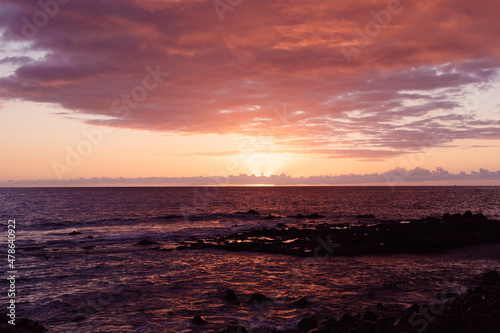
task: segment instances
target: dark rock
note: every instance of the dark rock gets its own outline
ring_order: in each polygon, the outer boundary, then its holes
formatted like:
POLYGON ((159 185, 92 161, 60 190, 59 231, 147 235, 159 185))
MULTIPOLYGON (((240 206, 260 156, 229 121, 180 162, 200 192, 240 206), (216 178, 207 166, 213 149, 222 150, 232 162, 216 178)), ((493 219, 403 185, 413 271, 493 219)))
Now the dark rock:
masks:
POLYGON ((85 238, 90 239, 94 239, 94 236, 88 236, 85 238))
POLYGON ((458 294, 454 292, 448 292, 444 294, 444 298, 449 299, 453 299, 459 296, 458 295, 458 294))
POLYGON ((446 213, 445 213, 442 218, 443 221, 448 222, 459 222, 464 220, 463 216, 459 213, 454 214, 446 213))
POLYGON ((231 326, 225 329, 217 331, 219 332, 217 333, 248 333, 248 332, 244 326, 238 325, 236 326, 231 326))
POLYGON ((500 282, 500 277, 498 272, 496 271, 490 271, 484 275, 482 280, 481 285, 494 285, 500 282))
POLYGON ((326 216, 321 215, 316 213, 314 213, 307 215, 306 218, 313 219, 325 218, 326 216))
POLYGON ((312 315, 307 315, 307 316, 303 318, 298 322, 297 327, 301 330, 305 332, 307 332, 313 329, 318 327, 317 319, 316 316, 312 315))
POLYGON ((237 212, 234 214, 245 215, 261 215, 255 210, 251 209, 246 212, 237 212))
POLYGON ((473 218, 474 220, 479 221, 484 221, 489 219, 484 215, 482 213, 478 213, 473 216, 473 218))
POLYGON ((320 224, 319 224, 315 226, 315 229, 319 230, 330 229, 332 226, 329 224, 325 222, 320 224))
POLYGON ((376 217, 372 214, 360 214, 355 217, 357 218, 374 218, 376 217))
POLYGON ((487 292, 483 287, 479 286, 475 288, 473 292, 473 293, 481 295, 485 295, 487 292))
POLYGON ((0 313, 0 332, 5 333, 43 333, 48 332, 46 328, 40 324, 32 320, 24 318, 15 319, 15 325, 12 325, 7 322, 11 319, 7 315, 7 313, 0 313))
POLYGON ((310 304, 309 303, 305 296, 300 298, 292 302, 293 305, 299 307, 305 307, 310 304))
POLYGON ((252 294, 248 303, 253 304, 258 304, 262 303, 266 301, 271 301, 272 303, 272 300, 271 300, 264 295, 260 293, 255 293, 253 294, 252 294))
POLYGON ((285 228, 288 226, 284 223, 278 223, 276 226, 276 228, 285 228))
POLYGON ((322 325, 317 328, 311 330, 307 333, 328 333, 332 332, 329 327, 325 325, 322 325))
POLYGON ((69 235, 79 235, 82 233, 77 231, 73 231, 68 234, 69 235))
POLYGON ((262 219, 267 220, 280 219, 283 217, 279 216, 275 216, 271 214, 269 214, 262 219))
POLYGON ((73 322, 79 322, 83 321, 87 319, 85 316, 79 316, 74 318, 70 321, 73 322))
POLYGON ((191 321, 193 324, 198 325, 203 325, 207 324, 207 321, 199 315, 195 315, 191 321))
POLYGON ((415 303, 398 316, 395 321, 393 325, 393 326, 401 328, 405 328, 408 323, 410 318, 414 313, 418 313, 422 310, 420 305, 415 303))
POLYGON ((338 325, 342 327, 343 326, 350 326, 354 324, 359 323, 359 319, 349 314, 344 314, 340 320, 339 319, 338 325))
MULTIPOLYGON (((314 256, 315 240, 321 238, 327 244, 338 244, 325 249, 329 255, 342 256, 354 256, 367 254, 374 255, 380 255, 404 253, 411 254, 435 252, 481 244, 498 242, 500 238, 500 221, 475 221, 471 223, 459 214, 452 215, 448 213, 443 216, 446 221, 435 218, 426 218, 418 220, 401 220, 380 221, 375 225, 354 226, 324 223, 314 227, 306 223, 301 227, 287 227, 283 224, 279 224, 275 227, 252 229, 218 237, 207 238, 204 242, 191 242, 186 246, 190 248, 273 253, 300 256, 314 256), (325 241, 325 237, 330 237, 331 241, 325 241)), ((306 215, 299 214, 294 217, 306 218, 306 215)))
POLYGON ((137 245, 159 245, 159 243, 157 243, 157 242, 145 239, 144 239, 140 240, 140 241, 135 244, 137 245))
POLYGON ((312 219, 325 218, 325 216, 315 213, 310 214, 306 215, 300 214, 288 216, 289 218, 306 219, 312 219))
POLYGON ((171 215, 159 216, 158 219, 176 219, 184 217, 182 216, 184 215, 179 215, 169 214, 171 215))
POLYGON ((368 310, 363 314, 362 319, 362 320, 366 321, 375 322, 378 320, 379 316, 373 312, 368 310))
POLYGON ((238 299, 238 298, 235 292, 231 289, 226 289, 223 296, 223 299, 227 301, 237 301, 238 299))

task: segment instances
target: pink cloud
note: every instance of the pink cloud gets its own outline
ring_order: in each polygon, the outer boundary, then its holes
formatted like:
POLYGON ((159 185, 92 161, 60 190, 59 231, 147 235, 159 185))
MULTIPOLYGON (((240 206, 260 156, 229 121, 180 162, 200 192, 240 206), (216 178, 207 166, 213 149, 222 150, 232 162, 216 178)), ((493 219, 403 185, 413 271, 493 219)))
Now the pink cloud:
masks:
MULTIPOLYGON (((68 110, 118 117, 106 123, 110 126, 190 134, 203 133, 240 133, 273 135, 283 146, 295 141, 298 149, 309 147, 301 141, 314 142, 314 146, 329 151, 333 144, 356 145, 355 155, 372 150, 369 158, 384 159, 410 149, 420 149, 420 140, 431 139, 438 133, 442 136, 432 144, 438 145, 455 139, 478 138, 499 138, 498 121, 474 118, 474 114, 455 114, 462 106, 466 86, 488 87, 498 76, 500 48, 499 22, 500 2, 480 0, 474 2, 443 0, 401 1, 401 11, 392 15, 388 26, 379 26, 379 31, 362 49, 356 40, 356 27, 362 30, 376 18, 371 14, 387 10, 387 1, 366 0, 353 2, 310 1, 300 0, 271 2, 262 0, 244 2, 232 11, 225 13, 225 20, 221 22, 211 3, 206 1, 109 1, 73 2, 59 6, 59 10, 30 40, 29 50, 46 52, 46 56, 39 60, 4 57, 1 61, 17 65, 14 74, 0 79, 0 96, 4 99, 18 99, 59 104, 68 110), (113 101, 133 92, 134 87, 142 86, 147 66, 157 67, 170 74, 134 108, 130 107, 127 113, 115 112, 113 101), (350 64, 344 56, 343 47, 358 47, 361 52, 353 54, 350 64), (288 115, 284 122, 271 111, 282 108, 287 105, 288 115), (419 118, 410 123, 400 121, 409 117, 419 118), (448 117, 433 115, 438 111, 448 113, 448 117), (356 134, 360 139, 354 140, 348 134, 356 134)), ((0 13, 0 25, 6 39, 23 35, 23 26, 42 8, 33 0, 8 0, 0 13)))

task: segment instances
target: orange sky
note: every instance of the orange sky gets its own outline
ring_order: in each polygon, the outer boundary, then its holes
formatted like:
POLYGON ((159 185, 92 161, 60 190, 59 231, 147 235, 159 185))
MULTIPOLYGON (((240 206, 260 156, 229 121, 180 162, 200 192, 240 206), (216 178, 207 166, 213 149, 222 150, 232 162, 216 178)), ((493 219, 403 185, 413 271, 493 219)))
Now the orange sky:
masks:
MULTIPOLYGON (((382 174, 390 170, 420 168, 433 171, 425 183, 471 183, 470 175, 482 169, 491 172, 476 183, 500 184, 500 111, 500 25, 498 18, 500 3, 492 0, 382 1, 371 0, 349 1, 231 1, 129 1, 55 2, 45 8, 36 2, 11 0, 1 2, 0 109, 1 157, 0 186, 8 181, 48 180, 105 177, 113 178, 178 177, 251 174, 286 175, 293 177, 329 176, 352 175, 382 174), (434 171, 444 170, 457 177, 434 171)), ((414 181, 414 173, 402 177, 402 183, 414 181)))

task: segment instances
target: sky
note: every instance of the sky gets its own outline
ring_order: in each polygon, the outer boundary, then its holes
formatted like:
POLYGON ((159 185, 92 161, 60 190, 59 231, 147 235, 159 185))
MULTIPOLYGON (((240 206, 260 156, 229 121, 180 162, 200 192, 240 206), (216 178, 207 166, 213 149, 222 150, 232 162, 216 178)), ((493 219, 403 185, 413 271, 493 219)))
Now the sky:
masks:
POLYGON ((500 2, 496 0, 395 0, 317 1, 295 0, 279 1, 257 0, 47 0, 0 0, 0 186, 131 185, 218 185, 219 178, 227 185, 250 184, 296 185, 300 184, 457 185, 500 185, 500 2))

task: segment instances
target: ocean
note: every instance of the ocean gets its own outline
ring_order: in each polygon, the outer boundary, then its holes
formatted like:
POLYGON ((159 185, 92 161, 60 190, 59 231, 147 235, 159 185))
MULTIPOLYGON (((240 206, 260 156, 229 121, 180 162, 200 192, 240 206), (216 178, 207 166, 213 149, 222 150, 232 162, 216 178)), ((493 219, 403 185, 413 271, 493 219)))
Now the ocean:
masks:
MULTIPOLYGON (((359 214, 372 214, 378 219, 413 219, 467 211, 480 212, 489 218, 500 220, 500 187, 184 187, 108 188, 0 188, 0 209, 5 269, 7 275, 7 221, 16 219, 16 317, 26 317, 41 323, 52 332, 215 332, 231 324, 242 324, 252 333, 272 328, 284 329, 292 327, 307 313, 330 314, 357 313, 381 303, 387 307, 402 308, 415 303, 432 301, 442 290, 463 290, 474 277, 491 269, 500 270, 500 262, 490 259, 460 257, 451 252, 421 255, 334 257, 316 262, 299 257, 275 254, 186 249, 178 250, 178 246, 200 238, 228 234, 252 228, 273 226, 280 222, 290 226, 313 226, 320 223, 357 224, 359 214), (274 299, 273 306, 258 308, 246 302, 255 291, 274 299), (241 302, 237 304, 225 302, 221 297, 228 288, 233 289, 241 302), (312 302, 307 308, 291 307, 290 302, 304 296, 312 302), (326 216, 319 219, 299 219, 288 216, 314 213, 326 216), (208 323, 201 327, 190 322, 195 315, 201 315, 208 323), (284 217, 278 220, 262 218, 268 214, 284 217), (253 209, 261 214, 239 214, 253 209), (138 245, 146 239, 151 245, 138 245)), ((3 278, 0 283, 0 303, 6 305, 9 282, 3 278)))

